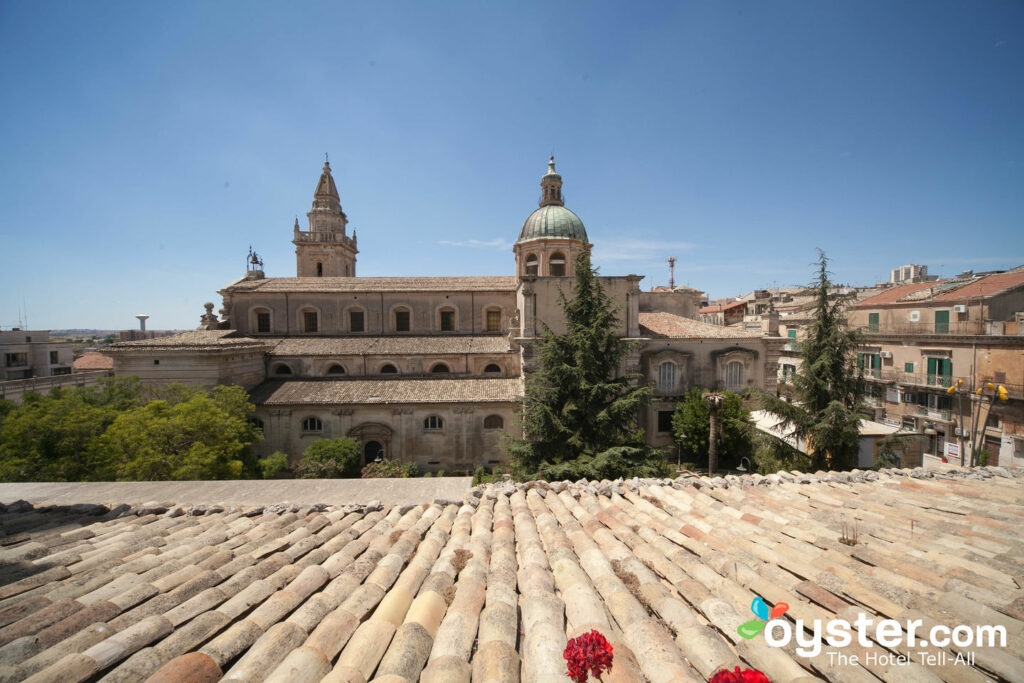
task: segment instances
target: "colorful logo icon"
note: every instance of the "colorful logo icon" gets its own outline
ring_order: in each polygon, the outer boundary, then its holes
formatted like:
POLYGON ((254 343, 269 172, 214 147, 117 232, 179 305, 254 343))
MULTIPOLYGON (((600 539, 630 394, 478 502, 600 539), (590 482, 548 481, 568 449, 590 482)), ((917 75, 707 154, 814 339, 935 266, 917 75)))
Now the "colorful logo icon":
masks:
POLYGON ((770 608, 761 597, 755 597, 751 604, 751 610, 757 618, 746 622, 740 625, 737 629, 739 635, 746 639, 751 639, 761 633, 765 627, 768 620, 782 616, 789 610, 789 604, 781 602, 776 603, 774 607, 770 608))

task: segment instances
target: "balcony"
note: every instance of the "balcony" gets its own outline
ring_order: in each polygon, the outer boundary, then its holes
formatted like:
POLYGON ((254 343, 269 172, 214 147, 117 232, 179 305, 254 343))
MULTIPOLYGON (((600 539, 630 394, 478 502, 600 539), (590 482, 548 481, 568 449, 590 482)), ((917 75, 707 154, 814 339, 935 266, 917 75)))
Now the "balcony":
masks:
POLYGON ((300 232, 295 232, 293 243, 340 243, 355 248, 356 244, 355 239, 343 235, 339 233, 329 232, 300 232))
POLYGON ((962 379, 964 387, 970 388, 972 378, 923 373, 909 373, 897 370, 887 369, 864 369, 863 373, 865 380, 900 384, 904 385, 926 387, 933 387, 937 389, 946 389, 962 379))
POLYGON ((944 422, 952 422, 952 411, 945 409, 939 409, 922 406, 916 406, 916 414, 932 420, 936 420, 944 422))
POLYGON ((927 322, 872 325, 863 326, 859 330, 866 336, 957 336, 1021 336, 1024 332, 1024 325, 1016 322, 990 321, 974 320, 976 321, 927 322))

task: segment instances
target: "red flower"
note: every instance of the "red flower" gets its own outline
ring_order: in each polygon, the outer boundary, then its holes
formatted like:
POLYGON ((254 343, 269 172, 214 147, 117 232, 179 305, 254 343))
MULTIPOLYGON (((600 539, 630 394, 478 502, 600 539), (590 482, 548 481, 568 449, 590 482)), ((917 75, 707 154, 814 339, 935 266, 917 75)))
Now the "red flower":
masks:
POLYGON ((612 669, 613 649, 604 636, 594 629, 589 632, 569 640, 563 654, 568 668, 567 675, 577 683, 586 683, 589 674, 598 679, 604 671, 612 669))
POLYGON ((771 683, 770 679, 761 672, 757 670, 749 669, 745 669, 741 672, 740 667, 736 666, 733 672, 723 669, 714 674, 708 683, 771 683))

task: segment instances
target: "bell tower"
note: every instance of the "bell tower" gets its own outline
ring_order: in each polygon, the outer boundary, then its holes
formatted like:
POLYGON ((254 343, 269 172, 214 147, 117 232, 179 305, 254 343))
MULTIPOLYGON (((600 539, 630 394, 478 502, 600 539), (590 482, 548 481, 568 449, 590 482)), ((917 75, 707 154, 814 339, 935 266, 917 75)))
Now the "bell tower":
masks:
POLYGON ((340 200, 328 161, 325 161, 315 192, 311 210, 307 214, 309 231, 301 231, 297 217, 293 229, 293 243, 296 247, 297 277, 354 277, 357 249, 355 232, 351 237, 346 236, 347 217, 340 206, 340 200))

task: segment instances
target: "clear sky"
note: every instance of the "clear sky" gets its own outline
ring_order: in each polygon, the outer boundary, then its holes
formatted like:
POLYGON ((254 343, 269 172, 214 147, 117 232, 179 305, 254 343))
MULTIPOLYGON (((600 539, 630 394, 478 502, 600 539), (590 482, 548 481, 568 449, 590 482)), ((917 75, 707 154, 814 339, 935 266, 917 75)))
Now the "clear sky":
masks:
POLYGON ((295 276, 292 221, 308 212, 325 151, 329 153, 343 207, 358 235, 360 276, 513 274, 512 242, 537 201, 547 156, 554 151, 568 206, 584 220, 602 274, 646 274, 642 287, 667 284, 666 256, 679 257, 675 279, 717 297, 809 281, 816 246, 828 252, 837 280, 860 285, 887 279, 891 267, 919 262, 941 276, 1024 264, 1024 3, 1007 1, 605 2, 151 2, 4 0, 0 7, 0 327, 15 325, 26 310, 31 328, 132 328, 135 313, 148 313, 150 329, 195 328, 205 301, 221 302, 215 291, 242 275, 250 243, 264 258, 268 276, 295 276))

